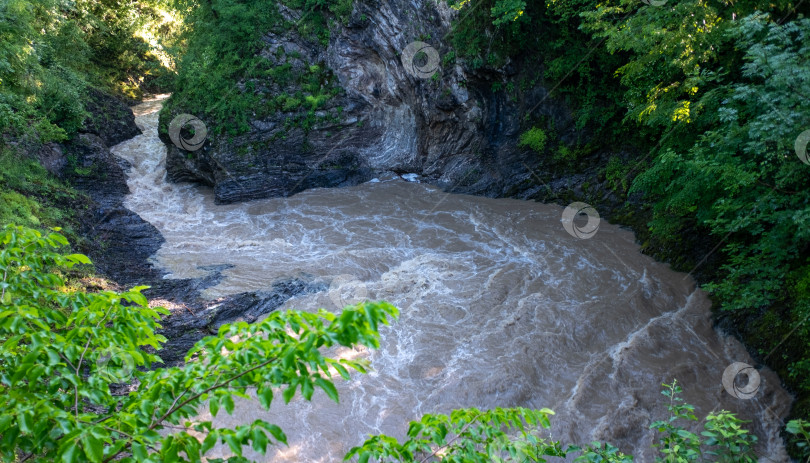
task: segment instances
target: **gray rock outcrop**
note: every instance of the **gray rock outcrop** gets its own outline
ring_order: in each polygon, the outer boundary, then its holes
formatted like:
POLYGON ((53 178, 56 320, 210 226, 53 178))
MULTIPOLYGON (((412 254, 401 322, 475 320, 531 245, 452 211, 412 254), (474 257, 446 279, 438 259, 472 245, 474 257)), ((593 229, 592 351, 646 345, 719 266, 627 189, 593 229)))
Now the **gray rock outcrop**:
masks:
MULTIPOLYGON (((326 67, 343 91, 318 109, 318 122, 307 131, 287 123, 301 115, 301 111, 280 111, 269 116, 251 118, 249 132, 235 137, 210 136, 203 149, 188 153, 169 143, 167 166, 171 181, 197 181, 213 186, 217 201, 225 203, 271 196, 286 196, 309 188, 352 185, 366 181, 382 172, 417 173, 426 181, 450 191, 493 196, 514 196, 535 186, 531 175, 539 160, 536 153, 516 146, 523 116, 550 118, 561 140, 571 140, 575 132, 569 113, 539 85, 523 91, 514 84, 520 76, 541 76, 542 70, 533 65, 511 61, 497 69, 483 67, 474 71, 445 57, 452 51, 449 45, 452 18, 458 13, 443 2, 419 0, 412 2, 386 1, 357 1, 348 22, 332 26, 328 46, 310 42, 293 31, 265 34, 262 55, 270 61, 290 64, 293 70, 315 63, 326 67), (435 73, 410 73, 403 64, 403 51, 414 41, 429 43, 438 53, 417 56, 416 68, 429 71, 438 66, 435 73)), ((240 89, 268 95, 291 94, 296 90, 273 83, 269 79, 237 83, 240 89)), ((301 12, 281 11, 294 21, 301 12)), ((171 116, 184 112, 180 106, 171 116)), ((165 127, 170 115, 160 122, 165 127)))

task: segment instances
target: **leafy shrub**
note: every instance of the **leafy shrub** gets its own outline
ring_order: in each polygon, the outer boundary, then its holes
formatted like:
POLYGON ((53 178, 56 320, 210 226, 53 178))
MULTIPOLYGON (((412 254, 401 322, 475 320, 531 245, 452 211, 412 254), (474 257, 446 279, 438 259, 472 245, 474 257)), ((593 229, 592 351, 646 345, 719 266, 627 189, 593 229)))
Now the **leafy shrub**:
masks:
POLYGON ((517 146, 528 147, 538 153, 542 153, 546 145, 547 140, 547 136, 545 131, 537 127, 533 127, 521 135, 517 146))
POLYGON ((705 418, 704 431, 699 435, 688 431, 675 423, 680 420, 697 421, 693 406, 685 403, 679 395, 682 391, 676 380, 671 384, 665 384, 662 394, 669 399, 668 409, 670 413, 668 419, 654 422, 650 427, 663 434, 655 446, 663 456, 656 459, 660 462, 712 461, 725 462, 757 462, 752 449, 758 438, 742 428, 743 421, 738 419, 734 414, 726 411, 712 412, 705 418))
POLYGON ((84 80, 75 73, 67 69, 61 68, 44 70, 42 77, 42 87, 37 100, 38 104, 37 110, 46 116, 49 122, 61 128, 68 135, 73 135, 78 131, 87 116, 84 108, 83 101, 86 97, 84 80))
POLYGON ((15 223, 33 227, 54 227, 60 224, 68 224, 67 233, 72 236, 75 225, 75 213, 80 208, 74 207, 82 201, 78 192, 52 176, 36 161, 9 149, 0 149, 0 226, 10 223, 15 223))
POLYGON ((800 452, 801 457, 810 460, 810 422, 802 420, 794 420, 787 422, 786 431, 793 436, 795 436, 794 442, 800 452))

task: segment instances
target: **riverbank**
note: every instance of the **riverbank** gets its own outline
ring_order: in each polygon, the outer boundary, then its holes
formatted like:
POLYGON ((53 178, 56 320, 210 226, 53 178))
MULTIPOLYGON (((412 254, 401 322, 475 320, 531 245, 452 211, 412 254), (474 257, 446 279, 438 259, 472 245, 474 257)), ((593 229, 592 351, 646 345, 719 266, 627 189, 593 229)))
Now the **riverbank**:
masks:
MULTIPOLYGON (((182 279, 164 279, 166 270, 158 269, 150 258, 164 242, 164 238, 156 228, 124 206, 124 199, 129 192, 126 173, 132 166, 112 155, 105 139, 112 139, 123 130, 119 128, 112 133, 84 133, 64 148, 65 158, 72 161, 62 163, 61 176, 88 197, 80 221, 80 232, 84 239, 82 250, 89 254, 96 264, 97 270, 119 284, 126 286, 145 284, 153 287, 146 293, 154 303, 169 307, 173 314, 164 321, 164 333, 170 340, 162 355, 168 364, 180 362, 186 350, 199 338, 210 333, 223 323, 238 320, 251 321, 270 311, 282 306, 290 298, 307 293, 323 290, 326 283, 298 280, 281 281, 270 291, 254 291, 208 300, 201 296, 201 292, 220 283, 226 266, 216 266, 204 269, 205 276, 182 279)), ((607 218, 619 217, 622 208, 608 209, 607 218)), ((127 133, 133 133, 134 120, 126 117, 130 126, 127 133)))

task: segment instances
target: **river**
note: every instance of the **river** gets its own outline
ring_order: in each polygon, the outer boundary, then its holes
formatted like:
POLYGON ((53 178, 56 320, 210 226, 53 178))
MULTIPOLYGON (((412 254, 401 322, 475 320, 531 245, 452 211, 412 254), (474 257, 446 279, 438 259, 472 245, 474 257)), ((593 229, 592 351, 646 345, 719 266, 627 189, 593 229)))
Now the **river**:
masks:
MULTIPOLYGON (((779 428, 792 400, 772 371, 760 369, 761 385, 754 399, 730 397, 720 381, 725 368, 733 362, 754 363, 741 344, 711 328, 709 300, 691 278, 642 254, 631 232, 603 221, 592 239, 574 239, 561 226, 562 207, 523 201, 448 194, 432 186, 391 177, 349 188, 309 190, 288 198, 274 198, 229 205, 215 205, 212 189, 194 184, 169 184, 165 177, 165 147, 156 135, 158 99, 134 108, 144 134, 114 147, 113 152, 131 163, 127 207, 155 226, 167 240, 152 259, 173 278, 200 277, 213 265, 230 264, 221 283, 204 291, 209 298, 269 288, 274 281, 300 276, 331 281, 330 290, 291 299, 284 307, 310 311, 320 306, 332 310, 364 298, 389 301, 402 310, 400 320, 381 330, 382 347, 375 351, 340 351, 339 355, 369 358, 374 371, 338 382, 341 404, 334 404, 319 392, 310 403, 298 397, 286 407, 279 399, 268 413, 252 401, 241 401, 230 418, 223 410, 215 420, 216 425, 248 422, 260 416, 283 427, 289 438, 289 447, 278 447, 264 456, 247 452, 255 461, 336 462, 373 432, 404 436, 408 423, 426 413, 446 413, 457 407, 514 407, 553 408, 552 437, 570 443, 609 441, 643 461, 654 460, 650 446, 656 439, 648 424, 668 415, 660 384, 676 378, 701 419, 713 409, 735 411, 761 439, 757 450, 763 461, 786 461, 779 428)), ((218 446, 211 455, 225 455, 228 449, 218 446)))

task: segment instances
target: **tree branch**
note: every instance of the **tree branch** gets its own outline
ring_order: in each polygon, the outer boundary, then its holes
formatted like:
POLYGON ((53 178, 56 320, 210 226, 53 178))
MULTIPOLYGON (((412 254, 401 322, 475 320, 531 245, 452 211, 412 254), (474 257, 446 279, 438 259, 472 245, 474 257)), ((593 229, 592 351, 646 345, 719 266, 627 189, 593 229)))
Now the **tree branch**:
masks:
POLYGON ((482 416, 482 414, 478 414, 477 416, 463 427, 455 437, 445 444, 437 448, 430 454, 423 458, 419 463, 425 463, 428 459, 437 455, 440 451, 449 447, 464 434, 464 432, 482 416))
MULTIPOLYGON (((188 398, 178 405, 176 403, 179 398, 189 390, 187 389, 177 397, 168 411, 157 420, 153 422, 147 429, 152 430, 174 413, 185 406, 207 393, 226 386, 233 381, 243 376, 267 365, 279 359, 275 357, 265 361, 226 380, 220 383, 217 383, 199 392, 188 398)), ((128 443, 120 450, 115 454, 108 457, 103 461, 106 463, 114 459, 126 449, 131 446, 132 440, 131 438, 128 443)))

